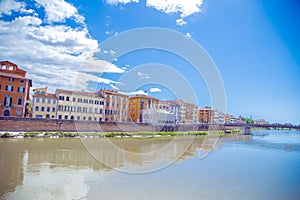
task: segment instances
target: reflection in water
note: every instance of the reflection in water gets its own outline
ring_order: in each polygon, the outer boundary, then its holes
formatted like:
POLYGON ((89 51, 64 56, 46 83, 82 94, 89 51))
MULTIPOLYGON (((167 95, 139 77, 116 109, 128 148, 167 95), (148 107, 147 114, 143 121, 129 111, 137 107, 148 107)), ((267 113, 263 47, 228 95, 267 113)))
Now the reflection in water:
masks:
MULTIPOLYGON (((268 191, 266 180, 282 181, 282 185, 278 185, 279 188, 288 183, 290 187, 283 190, 291 193, 290 199, 296 199, 293 193, 295 188, 300 188, 300 173, 294 174, 295 168, 290 166, 291 163, 299 163, 299 151, 285 152, 286 145, 292 145, 292 151, 299 143, 295 142, 295 138, 299 139, 299 135, 292 135, 293 142, 289 143, 286 138, 283 146, 272 134, 264 136, 228 136, 220 139, 213 153, 202 162, 196 157, 201 157, 201 151, 209 151, 212 146, 207 143, 210 138, 204 143, 204 137, 195 137, 190 143, 190 138, 183 137, 176 139, 169 138, 149 139, 87 139, 83 141, 79 139, 0 139, 0 194, 3 199, 98 199, 101 192, 101 199, 155 199, 170 199, 197 199, 201 197, 205 199, 270 199, 278 199, 284 196, 267 194, 263 196, 250 192, 247 184, 255 185, 257 191, 268 191), (135 170, 139 172, 150 170, 158 166, 163 166, 177 161, 178 164, 157 172, 140 175, 133 175, 116 172, 113 168, 123 171, 130 171, 135 170), (291 176, 287 171, 292 169, 294 179, 286 178, 291 176), (275 174, 280 174, 280 172, 286 173, 279 177, 269 177, 275 174), (271 171, 266 171, 271 164, 271 171), (92 155, 86 149, 87 145, 92 155), (280 154, 274 151, 282 150, 280 154), (251 180, 248 184, 247 180, 251 180)), ((275 188, 276 185, 270 185, 269 189, 275 188)))

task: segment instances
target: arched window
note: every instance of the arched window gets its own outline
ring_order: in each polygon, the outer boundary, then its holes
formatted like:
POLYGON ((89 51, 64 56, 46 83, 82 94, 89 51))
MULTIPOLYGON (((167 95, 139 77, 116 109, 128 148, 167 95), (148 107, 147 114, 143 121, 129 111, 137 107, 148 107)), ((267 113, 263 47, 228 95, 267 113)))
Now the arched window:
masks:
POLYGON ((88 120, 91 121, 92 119, 92 117, 89 117, 88 120))
POLYGON ((51 117, 50 116, 48 113, 46 116, 47 119, 51 117))
POLYGON ((6 65, 2 64, 4 65, 1 65, 1 69, 6 70, 6 65))
POLYGON ((14 67, 10 65, 8 69, 8 70, 13 71, 14 69, 14 67))
POLYGON ((71 119, 72 120, 74 120, 74 116, 72 114, 71 119))

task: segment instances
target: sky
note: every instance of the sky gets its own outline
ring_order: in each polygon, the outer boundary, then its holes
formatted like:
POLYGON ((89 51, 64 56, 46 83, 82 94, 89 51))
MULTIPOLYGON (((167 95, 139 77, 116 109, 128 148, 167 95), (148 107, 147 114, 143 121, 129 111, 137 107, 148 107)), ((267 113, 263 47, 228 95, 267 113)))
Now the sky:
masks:
MULTIPOLYGON (((131 95, 138 94, 145 94, 164 100, 181 98, 180 93, 196 97, 188 100, 197 103, 200 107, 211 106, 214 97, 210 82, 204 77, 205 73, 199 73, 194 65, 182 56, 157 48, 142 48, 119 55, 118 49, 106 49, 102 46, 112 38, 120 38, 124 32, 149 27, 162 28, 166 31, 174 31, 179 35, 186 38, 186 44, 195 43, 201 46, 205 55, 211 59, 217 69, 224 87, 226 107, 223 111, 237 116, 252 117, 256 119, 262 118, 272 122, 300 124, 300 20, 300 3, 296 0, 283 1, 279 0, 125 0, 31 0, 22 1, 0 0, 0 60, 9 60, 28 72, 27 76, 33 80, 33 88, 43 87, 47 86, 50 92, 54 92, 56 88, 65 89, 95 91, 101 88, 125 90, 127 85, 123 81, 130 79, 134 87, 125 92, 131 95), (170 78, 174 82, 170 85, 164 83, 170 78)), ((166 42, 179 49, 185 45, 171 39, 166 42)), ((147 35, 141 35, 129 42, 136 45, 147 35)), ((129 44, 120 42, 116 48, 121 48, 129 44)), ((188 54, 199 53, 187 50, 188 54)))

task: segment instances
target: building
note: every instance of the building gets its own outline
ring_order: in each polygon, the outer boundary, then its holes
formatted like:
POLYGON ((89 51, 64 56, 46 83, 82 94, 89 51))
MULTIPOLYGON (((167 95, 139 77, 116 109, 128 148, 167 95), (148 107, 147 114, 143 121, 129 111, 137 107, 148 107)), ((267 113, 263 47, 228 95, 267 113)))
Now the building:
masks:
POLYGON ((166 101, 159 101, 159 103, 158 108, 161 109, 165 110, 169 112, 173 113, 174 117, 174 124, 179 124, 180 118, 180 105, 178 105, 178 104, 166 101))
POLYGON ((227 114, 225 114, 225 123, 228 124, 232 124, 236 123, 236 119, 233 115, 227 114))
POLYGON ((35 118, 47 118, 56 119, 57 117, 57 99, 55 94, 51 94, 47 92, 47 87, 43 88, 37 88, 33 90, 34 94, 33 95, 33 115, 31 115, 35 118))
POLYGON ((205 107, 198 110, 198 117, 199 123, 204 124, 224 124, 225 122, 225 114, 223 112, 216 110, 215 110, 210 107, 205 107))
POLYGON ((142 115, 143 123, 146 123, 154 125, 174 125, 175 123, 175 114, 169 110, 165 109, 159 109, 161 108, 156 109, 155 107, 152 107, 148 109, 144 109, 142 115))
POLYGON ((26 71, 19 69, 17 65, 11 62, 7 61, 1 61, 0 64, 0 116, 8 116, 23 117, 27 116, 26 112, 26 108, 30 100, 29 93, 32 86, 32 80, 27 78, 26 77, 26 71))
POLYGON ((179 122, 179 124, 198 124, 198 105, 193 103, 182 100, 169 100, 171 101, 166 101, 170 103, 179 105, 180 109, 179 122))
POLYGON ((213 109, 212 111, 211 107, 205 107, 198 110, 198 120, 200 124, 210 124, 212 123, 213 109))
POLYGON ((127 122, 128 120, 128 105, 129 99, 128 95, 122 94, 115 90, 111 90, 101 89, 98 93, 99 95, 104 97, 105 101, 105 106, 104 104, 105 110, 105 121, 108 122, 127 122))
MULTIPOLYGON (((129 100, 129 113, 130 119, 128 120, 133 122, 140 123, 144 123, 143 116, 144 109, 145 110, 149 110, 147 109, 153 108, 157 109, 158 107, 159 100, 153 97, 148 96, 144 95, 135 95, 137 96, 130 97, 129 100)), ((151 112, 150 110, 149 112, 151 112)))
POLYGON ((57 118, 67 120, 78 120, 99 121, 104 121, 104 97, 97 92, 74 91, 64 90, 60 89, 56 89, 55 93, 57 100, 57 118))
POLYGON ((254 119, 254 124, 260 125, 264 125, 269 124, 266 120, 262 119, 256 119, 255 121, 254 119))

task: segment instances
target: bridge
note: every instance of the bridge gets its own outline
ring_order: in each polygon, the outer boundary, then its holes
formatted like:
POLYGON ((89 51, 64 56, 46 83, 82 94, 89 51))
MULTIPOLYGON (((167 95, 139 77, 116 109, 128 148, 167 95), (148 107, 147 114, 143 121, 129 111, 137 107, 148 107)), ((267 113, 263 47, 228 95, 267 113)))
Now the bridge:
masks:
POLYGON ((300 125, 284 124, 274 123, 276 124, 236 124, 238 123, 233 124, 229 123, 228 125, 227 123, 223 125, 226 127, 244 127, 257 128, 261 128, 272 129, 270 128, 277 129, 291 129, 300 130, 300 125))

